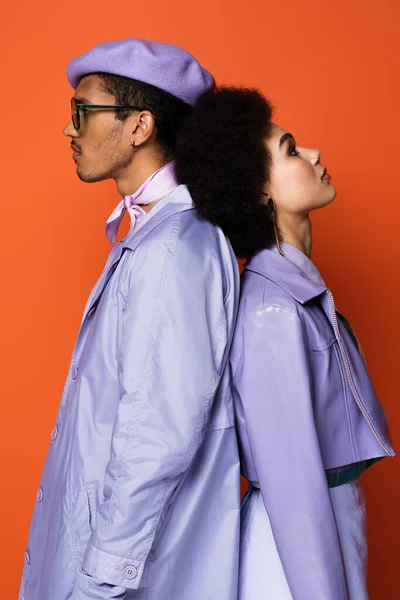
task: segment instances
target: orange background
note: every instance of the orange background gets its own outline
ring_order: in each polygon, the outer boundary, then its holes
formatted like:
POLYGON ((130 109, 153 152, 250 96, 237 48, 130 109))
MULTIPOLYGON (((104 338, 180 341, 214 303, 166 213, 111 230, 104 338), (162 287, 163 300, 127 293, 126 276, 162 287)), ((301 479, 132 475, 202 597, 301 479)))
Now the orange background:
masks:
MULTIPOLYGON (((1 255, 1 424, 2 490, 0 501, 2 539, 0 559, 2 598, 13 600, 17 593, 30 517, 72 349, 86 298, 104 263, 110 247, 104 235, 104 222, 119 199, 112 182, 88 186, 76 179, 68 141, 60 133, 69 116, 70 89, 64 75, 67 61, 98 42, 132 36, 176 43, 193 52, 215 74, 219 82, 259 86, 278 107, 276 121, 289 129, 303 146, 320 147, 339 192, 337 202, 314 217, 314 258, 334 293, 339 306, 352 323, 364 347, 375 385, 387 411, 395 444, 400 448, 399 367, 399 198, 398 185, 400 149, 399 112, 399 0, 256 0, 242 3, 235 0, 152 0, 141 2, 23 0, 4 3, 0 25, 1 97, 1 255)), ((398 578, 400 527, 400 462, 388 459, 365 475, 369 520, 371 600, 399 599, 398 578)))

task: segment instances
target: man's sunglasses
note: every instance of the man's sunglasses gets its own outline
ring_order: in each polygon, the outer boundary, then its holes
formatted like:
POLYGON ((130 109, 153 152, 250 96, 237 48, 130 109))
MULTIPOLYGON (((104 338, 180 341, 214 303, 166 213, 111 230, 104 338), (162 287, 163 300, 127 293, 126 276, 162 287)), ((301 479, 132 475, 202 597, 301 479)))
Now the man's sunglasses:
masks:
POLYGON ((109 105, 87 104, 78 103, 75 98, 71 98, 71 118, 74 128, 78 131, 81 125, 81 114, 86 115, 93 109, 104 111, 134 110, 140 111, 141 109, 137 107, 128 105, 109 105))

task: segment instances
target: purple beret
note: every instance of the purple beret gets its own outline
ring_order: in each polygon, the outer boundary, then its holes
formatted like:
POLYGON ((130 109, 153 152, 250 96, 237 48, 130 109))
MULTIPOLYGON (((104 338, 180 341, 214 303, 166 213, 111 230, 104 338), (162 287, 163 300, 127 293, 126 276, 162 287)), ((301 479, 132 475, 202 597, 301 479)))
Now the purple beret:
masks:
POLYGON ((67 78, 72 87, 76 89, 82 77, 91 73, 100 72, 123 76, 149 84, 167 92, 186 103, 194 106, 201 94, 211 88, 214 84, 214 80, 211 74, 201 66, 197 60, 186 51, 174 45, 132 38, 126 40, 106 42, 96 46, 84 54, 72 60, 67 67, 67 78))

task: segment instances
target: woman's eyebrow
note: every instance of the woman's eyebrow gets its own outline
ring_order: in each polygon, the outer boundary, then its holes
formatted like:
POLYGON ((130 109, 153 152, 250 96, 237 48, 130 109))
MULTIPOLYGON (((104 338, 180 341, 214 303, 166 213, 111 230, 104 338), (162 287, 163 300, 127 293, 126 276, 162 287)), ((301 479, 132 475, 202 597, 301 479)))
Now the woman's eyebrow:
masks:
POLYGON ((293 135, 291 133, 287 132, 288 133, 283 134, 279 142, 279 149, 282 147, 285 142, 289 139, 293 140, 295 142, 293 135))

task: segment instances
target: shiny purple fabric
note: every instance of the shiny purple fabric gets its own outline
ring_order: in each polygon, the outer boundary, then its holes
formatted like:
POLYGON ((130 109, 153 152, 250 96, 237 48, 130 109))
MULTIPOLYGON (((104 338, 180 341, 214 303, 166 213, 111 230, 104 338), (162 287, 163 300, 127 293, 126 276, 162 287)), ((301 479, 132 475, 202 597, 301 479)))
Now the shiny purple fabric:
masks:
POLYGON ((40 485, 41 497, 36 502, 29 535, 19 600, 216 600, 232 600, 237 593, 239 543, 240 485, 239 462, 228 355, 236 318, 239 287, 237 263, 229 243, 219 229, 197 217, 187 187, 181 185, 165 198, 114 248, 85 308, 40 485))
MULTIPOLYGON (((305 255, 293 247, 283 244, 286 259, 274 249, 262 251, 249 262, 243 276, 239 313, 231 356, 234 380, 234 394, 244 476, 260 488, 293 600, 348 600, 348 590, 339 537, 325 471, 359 461, 394 454, 383 409, 377 398, 362 358, 345 328, 337 318, 333 300, 316 268, 305 255)), ((255 598, 258 583, 254 582, 255 598)))

